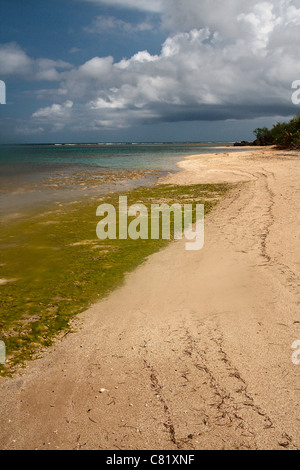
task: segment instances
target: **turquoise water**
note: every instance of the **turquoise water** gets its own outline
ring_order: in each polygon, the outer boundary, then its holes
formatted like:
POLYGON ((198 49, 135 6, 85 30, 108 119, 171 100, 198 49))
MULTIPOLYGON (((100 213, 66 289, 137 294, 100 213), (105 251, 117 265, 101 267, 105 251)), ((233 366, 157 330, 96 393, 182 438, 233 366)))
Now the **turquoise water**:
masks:
POLYGON ((211 143, 182 144, 175 143, 171 144, 120 144, 44 145, 0 146, 0 215, 24 210, 37 204, 41 205, 76 198, 89 191, 98 193, 130 189, 137 186, 155 184, 159 176, 178 170, 176 163, 180 161, 186 156, 219 152, 241 151, 241 149, 233 150, 223 148, 231 144, 225 143, 211 143), (104 184, 99 175, 116 175, 123 170, 158 170, 158 172, 152 173, 147 176, 126 181, 104 184), (78 187, 76 177, 82 173, 83 177, 94 172, 97 180, 97 189, 78 187), (59 184, 49 186, 49 182, 54 180, 59 184), (65 187, 64 183, 65 179, 69 182, 65 187))
POLYGON ((185 156, 203 153, 212 153, 217 151, 216 147, 230 144, 209 144, 113 144, 91 145, 54 145, 0 146, 0 173, 2 177, 50 172, 54 170, 73 170, 83 167, 87 168, 126 169, 155 169, 165 171, 175 170, 177 162, 185 156))

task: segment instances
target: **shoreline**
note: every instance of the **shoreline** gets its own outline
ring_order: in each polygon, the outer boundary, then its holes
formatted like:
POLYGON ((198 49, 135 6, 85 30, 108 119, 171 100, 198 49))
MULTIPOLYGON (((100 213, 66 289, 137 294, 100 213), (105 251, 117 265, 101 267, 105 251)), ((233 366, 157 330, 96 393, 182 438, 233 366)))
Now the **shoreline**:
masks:
POLYGON ((96 196, 100 197, 104 195, 126 190, 130 190, 140 186, 152 186, 163 171, 159 170, 113 170, 84 171, 78 172, 67 176, 58 172, 50 177, 44 179, 35 184, 26 184, 12 190, 1 191, 0 196, 0 214, 2 219, 12 219, 20 216, 21 212, 25 212, 34 208, 41 210, 52 205, 65 203, 66 204, 71 203, 77 200, 85 200, 96 196))
POLYGON ((177 163, 180 171, 174 174, 170 173, 165 177, 160 178, 159 181, 162 184, 175 184, 182 185, 189 184, 214 183, 218 183, 225 182, 230 183, 245 182, 254 178, 249 172, 241 170, 240 163, 240 159, 245 158, 245 159, 258 158, 262 157, 266 155, 272 156, 278 153, 279 156, 280 151, 272 147, 263 147, 258 149, 257 147, 250 147, 249 150, 229 152, 202 154, 198 154, 186 157, 177 163))
POLYGON ((174 203, 192 203, 201 199, 207 214, 226 190, 225 185, 215 185, 177 186, 156 184, 148 187, 140 186, 129 191, 119 188, 118 192, 97 195, 35 208, 24 214, 12 214, 1 222, 0 251, 0 299, 2 306, 0 320, 2 329, 0 339, 5 341, 8 354, 7 367, 0 367, 0 375, 9 375, 16 371, 18 367, 40 351, 40 347, 49 346, 58 334, 67 330, 71 319, 95 302, 104 297, 122 284, 127 273, 132 271, 148 257, 168 244, 171 240, 118 240, 98 240, 96 230, 99 220, 96 216, 97 206, 104 203, 114 205, 118 219, 119 196, 126 194, 131 205, 143 202, 148 208, 153 200, 174 203))
MULTIPOLYGON (((52 203, 66 202, 82 198, 92 197, 92 196, 133 189, 139 186, 151 186, 156 184, 157 180, 161 180, 161 176, 169 172, 176 173, 181 170, 179 164, 182 160, 178 158, 191 159, 196 157, 187 155, 178 157, 177 163, 172 165, 172 169, 153 168, 149 170, 141 168, 137 169, 84 167, 76 167, 51 169, 48 175, 45 169, 42 173, 34 172, 30 177, 28 173, 12 175, 11 170, 7 176, 2 175, 0 195, 0 213, 1 217, 9 215, 9 218, 14 218, 12 212, 19 216, 22 211, 25 211, 33 206, 47 206, 52 203)), ((236 153, 243 150, 228 146, 221 147, 217 146, 208 148, 215 149, 228 149, 229 152, 236 153)), ((252 148, 258 150, 257 146, 252 148)), ((196 147, 200 144, 194 144, 196 147)), ((207 154, 200 154, 200 156, 207 154)))
POLYGON ((183 171, 166 177, 167 184, 214 184, 223 179, 223 183, 238 183, 208 216, 206 226, 206 243, 202 252, 192 253, 185 252, 182 241, 177 241, 152 256, 127 277, 124 285, 77 317, 77 332, 64 337, 39 359, 29 364, 24 372, 10 380, 0 381, 0 408, 3 424, 0 434, 0 448, 5 449, 48 449, 149 450, 260 449, 300 449, 298 399, 298 368, 291 362, 292 344, 300 335, 298 314, 300 249, 297 236, 300 206, 299 183, 300 160, 299 152, 266 151, 235 154, 225 158, 217 154, 182 160, 183 171))

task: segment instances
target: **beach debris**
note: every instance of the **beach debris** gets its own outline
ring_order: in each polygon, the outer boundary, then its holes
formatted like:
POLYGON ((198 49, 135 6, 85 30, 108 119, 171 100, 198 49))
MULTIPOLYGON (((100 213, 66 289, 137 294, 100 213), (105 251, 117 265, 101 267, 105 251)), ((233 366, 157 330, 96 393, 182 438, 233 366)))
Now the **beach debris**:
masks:
POLYGON ((100 394, 102 394, 108 391, 109 390, 104 389, 106 388, 101 388, 99 391, 100 394))
POLYGON ((43 225, 45 226, 58 224, 60 222, 56 221, 52 221, 48 220, 50 221, 39 222, 39 225, 43 225))
POLYGON ((19 279, 15 278, 13 279, 0 279, 0 286, 3 285, 5 285, 12 282, 15 282, 19 279))
POLYGON ((72 247, 79 246, 94 245, 98 242, 94 240, 85 240, 83 241, 77 242, 66 246, 68 246, 72 247))

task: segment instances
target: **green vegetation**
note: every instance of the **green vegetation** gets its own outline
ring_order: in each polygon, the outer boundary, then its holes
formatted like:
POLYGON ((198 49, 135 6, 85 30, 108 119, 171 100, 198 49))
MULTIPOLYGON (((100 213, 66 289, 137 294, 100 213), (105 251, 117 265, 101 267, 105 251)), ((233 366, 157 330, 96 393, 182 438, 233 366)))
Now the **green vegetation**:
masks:
MULTIPOLYGON (((1 223, 0 242, 0 317, 0 339, 5 341, 8 354, 7 366, 0 366, 0 375, 11 375, 17 367, 36 355, 41 348, 51 345, 57 335, 70 328, 70 320, 77 314, 83 311, 91 304, 104 297, 113 289, 122 284, 125 274, 133 270, 151 254, 166 246, 170 242, 162 240, 114 240, 100 241, 96 236, 96 226, 100 219, 96 217, 96 207, 104 202, 118 206, 119 194, 113 194, 101 199, 97 198, 55 206, 41 211, 33 211, 17 220, 1 223)), ((212 209, 219 199, 228 189, 228 185, 204 185, 180 186, 163 185, 150 188, 139 188, 128 193, 128 205, 142 202, 148 207, 153 203, 200 203, 205 203, 206 214, 212 209)))
POLYGON ((258 141, 260 141, 260 145, 275 145, 279 148, 284 149, 300 149, 300 114, 299 114, 288 123, 278 123, 274 125, 272 129, 264 128, 259 128, 254 131, 258 141))

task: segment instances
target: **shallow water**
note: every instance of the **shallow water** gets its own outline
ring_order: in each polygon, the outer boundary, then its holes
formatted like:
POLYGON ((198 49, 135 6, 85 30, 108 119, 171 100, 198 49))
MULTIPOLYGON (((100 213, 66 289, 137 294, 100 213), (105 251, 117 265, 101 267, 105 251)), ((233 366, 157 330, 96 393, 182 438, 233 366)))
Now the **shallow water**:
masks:
POLYGON ((56 170, 66 170, 83 167, 119 169, 148 169, 171 170, 182 157, 195 154, 215 152, 217 146, 221 147, 229 144, 210 144, 206 143, 192 144, 101 144, 53 145, 0 146, 0 175, 5 176, 25 175, 56 170))
MULTIPOLYGON (((225 152, 224 147, 229 143, 182 143, 150 144, 72 144, 0 146, 0 214, 22 211, 26 208, 38 203, 42 204, 85 196, 97 192, 105 193, 111 191, 121 190, 142 185, 154 184, 158 176, 177 170, 176 164, 186 156, 219 152, 225 152), (136 175, 136 171, 140 172, 150 170, 158 173, 136 175)), ((228 149, 228 152, 236 150, 228 149)))

